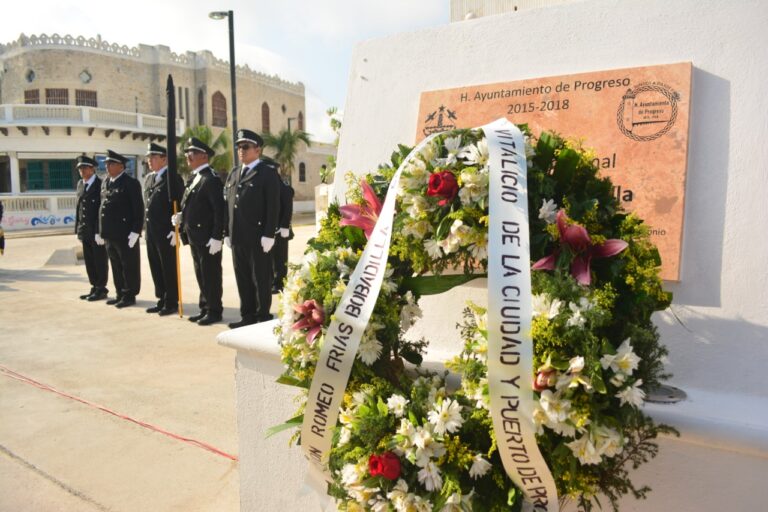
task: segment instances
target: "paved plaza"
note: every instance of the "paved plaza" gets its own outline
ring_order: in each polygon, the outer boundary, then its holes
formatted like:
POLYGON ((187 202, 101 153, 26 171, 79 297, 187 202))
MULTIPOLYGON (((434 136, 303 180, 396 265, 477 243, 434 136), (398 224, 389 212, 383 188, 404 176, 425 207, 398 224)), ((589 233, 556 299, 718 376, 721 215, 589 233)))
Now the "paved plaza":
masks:
MULTIPOLYGON (((75 257, 79 242, 69 231, 48 236, 9 234, 5 255, 0 258, 0 510, 17 512, 94 511, 132 512, 137 511, 235 511, 239 509, 238 464, 226 455, 238 456, 235 394, 234 351, 218 346, 214 338, 232 321, 239 319, 239 305, 230 250, 224 247, 224 321, 204 328, 183 319, 146 314, 144 309, 156 303, 144 246, 142 250, 142 288, 135 306, 120 310, 100 302, 90 303, 77 298, 89 290, 84 266, 75 257), (179 438, 197 441, 221 452, 216 453, 179 438), (165 433, 136 424, 142 422, 165 433)), ((188 246, 182 249, 182 276, 185 317, 197 313, 197 289, 188 246)), ((312 217, 295 218, 296 237, 290 244, 290 260, 297 263, 314 228, 312 217)), ((110 276, 110 297, 115 296, 110 276)))

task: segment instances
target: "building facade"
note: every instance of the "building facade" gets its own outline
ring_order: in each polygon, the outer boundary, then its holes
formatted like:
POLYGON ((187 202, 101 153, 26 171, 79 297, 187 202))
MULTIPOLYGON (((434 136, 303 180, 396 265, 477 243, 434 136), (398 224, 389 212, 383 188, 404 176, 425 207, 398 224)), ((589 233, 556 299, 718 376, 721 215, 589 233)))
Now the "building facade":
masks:
MULTIPOLYGON (((26 36, 22 34, 17 40, 0 46, 0 197, 5 207, 3 226, 9 230, 45 227, 71 223, 74 218, 74 188, 78 178, 74 162, 78 154, 94 154, 101 162, 108 147, 129 157, 128 171, 140 179, 146 171, 143 158, 148 141, 164 142, 166 131, 166 78, 172 74, 176 88, 177 137, 189 126, 209 125, 216 135, 227 128, 231 133, 231 105, 229 63, 216 58, 208 51, 177 53, 162 45, 130 47, 111 44, 101 39, 55 35, 26 36)), ((254 71, 245 66, 237 66, 238 126, 262 132, 275 132, 288 127, 307 131, 304 85, 254 71)), ((299 150, 292 179, 297 202, 308 205, 313 199, 315 186, 320 183, 319 170, 336 148, 321 143, 299 150)))

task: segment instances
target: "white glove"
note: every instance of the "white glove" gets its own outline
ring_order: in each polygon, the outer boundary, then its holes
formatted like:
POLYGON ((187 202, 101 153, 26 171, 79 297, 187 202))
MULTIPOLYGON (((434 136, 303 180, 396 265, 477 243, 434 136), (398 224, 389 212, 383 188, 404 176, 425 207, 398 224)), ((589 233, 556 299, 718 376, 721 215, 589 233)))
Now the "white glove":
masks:
POLYGON ((171 247, 175 247, 176 245, 175 231, 171 231, 166 238, 169 239, 170 245, 171 247))
POLYGON ((222 241, 211 238, 206 245, 209 249, 209 253, 210 255, 214 255, 221 251, 222 249, 222 241))
POLYGON ((227 247, 231 249, 232 246, 231 239, 229 236, 225 236, 227 237, 224 237, 224 243, 225 243, 227 247))
POLYGON ((181 223, 181 218, 182 214, 180 213, 176 213, 171 216, 171 222, 174 227, 179 226, 181 223))
POLYGON ((138 240, 140 235, 136 233, 132 232, 131 232, 128 237, 128 244, 129 248, 133 248, 138 240))
POLYGON ((274 238, 262 237, 261 240, 261 245, 264 253, 269 253, 272 248, 274 244, 274 238))
POLYGON ((290 233, 289 232, 289 228, 280 228, 279 231, 280 236, 284 238, 289 238, 290 233))
POLYGON ((105 245, 105 242, 103 238, 98 234, 99 233, 95 234, 95 241, 97 245, 101 246, 105 245))

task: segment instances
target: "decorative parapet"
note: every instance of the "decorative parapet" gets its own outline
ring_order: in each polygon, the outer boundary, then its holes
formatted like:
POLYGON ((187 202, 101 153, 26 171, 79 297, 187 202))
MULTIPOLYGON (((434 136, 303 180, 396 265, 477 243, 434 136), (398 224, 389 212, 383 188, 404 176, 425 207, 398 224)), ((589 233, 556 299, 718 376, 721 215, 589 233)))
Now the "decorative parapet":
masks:
MULTIPOLYGON (((195 52, 190 51, 180 54, 171 51, 167 46, 161 45, 151 46, 142 44, 137 47, 130 47, 107 42, 99 35, 95 38, 76 37, 68 35, 62 36, 58 34, 49 35, 45 34, 28 36, 21 34, 18 39, 6 44, 0 44, 0 59, 15 50, 22 51, 26 49, 44 48, 54 48, 93 51, 124 58, 129 58, 149 64, 164 63, 192 69, 210 68, 219 71, 229 72, 229 62, 225 60, 216 58, 210 51, 206 50, 195 52)), ((304 95, 304 85, 300 82, 290 82, 282 79, 276 75, 269 75, 251 69, 248 65, 236 66, 236 73, 238 78, 252 80, 290 93, 304 95)))

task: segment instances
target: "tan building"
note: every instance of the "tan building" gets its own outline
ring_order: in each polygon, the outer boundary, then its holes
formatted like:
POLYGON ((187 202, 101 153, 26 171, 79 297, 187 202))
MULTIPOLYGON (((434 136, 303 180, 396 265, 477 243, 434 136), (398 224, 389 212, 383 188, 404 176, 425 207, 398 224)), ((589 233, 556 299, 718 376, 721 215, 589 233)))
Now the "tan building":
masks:
MULTIPOLYGON (((231 126, 229 63, 216 58, 208 51, 177 53, 162 45, 130 47, 111 44, 101 39, 53 35, 29 36, 21 35, 17 40, 0 46, 0 198, 5 206, 4 228, 11 230, 71 223, 74 212, 74 187, 78 178, 73 162, 80 153, 95 154, 100 161, 108 148, 130 157, 129 172, 140 178, 145 171, 142 160, 148 141, 165 141, 166 79, 170 73, 177 88, 177 136, 189 126, 208 124, 217 133, 231 126)), ((238 126, 261 132, 276 132, 287 127, 307 130, 304 85, 254 71, 245 66, 237 66, 237 94, 238 126)), ((313 144, 312 148, 302 148, 297 156, 292 182, 296 192, 296 210, 313 209, 314 187, 320 182, 319 171, 336 149, 331 144, 313 144)))

